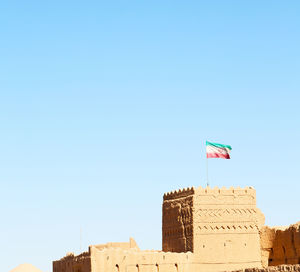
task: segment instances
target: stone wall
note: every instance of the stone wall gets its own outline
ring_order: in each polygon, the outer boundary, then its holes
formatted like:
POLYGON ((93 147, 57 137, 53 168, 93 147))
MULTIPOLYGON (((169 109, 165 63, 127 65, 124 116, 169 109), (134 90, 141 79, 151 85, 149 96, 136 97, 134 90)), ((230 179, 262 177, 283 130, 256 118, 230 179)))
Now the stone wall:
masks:
POLYGON ((300 222, 297 223, 287 228, 271 228, 266 226, 262 228, 260 232, 261 242, 261 248, 262 260, 263 266, 268 266, 284 264, 300 264, 300 222))

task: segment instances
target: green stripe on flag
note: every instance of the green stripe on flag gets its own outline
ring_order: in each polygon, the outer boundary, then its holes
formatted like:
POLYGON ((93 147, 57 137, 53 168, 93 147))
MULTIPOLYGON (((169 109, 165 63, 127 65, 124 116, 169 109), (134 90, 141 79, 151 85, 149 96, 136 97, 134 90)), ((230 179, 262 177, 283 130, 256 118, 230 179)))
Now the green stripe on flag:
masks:
POLYGON ((206 146, 212 146, 220 148, 226 148, 230 150, 232 150, 231 146, 227 145, 226 145, 215 143, 210 142, 206 141, 206 146))

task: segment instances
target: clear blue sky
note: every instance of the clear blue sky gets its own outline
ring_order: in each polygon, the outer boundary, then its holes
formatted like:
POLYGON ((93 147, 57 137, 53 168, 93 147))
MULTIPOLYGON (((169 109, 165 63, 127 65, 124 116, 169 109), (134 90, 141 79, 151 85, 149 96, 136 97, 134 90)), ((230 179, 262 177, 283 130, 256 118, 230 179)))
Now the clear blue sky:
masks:
POLYGON ((5 1, 0 7, 0 194, 0 215, 1 271, 8 271, 20 263, 29 262, 46 272, 52 271, 51 261, 63 257, 67 251, 80 251, 80 226, 83 230, 83 246, 111 241, 126 241, 133 235, 142 249, 161 249, 161 207, 163 193, 182 187, 205 185, 205 140, 232 145, 232 160, 209 159, 209 175, 212 186, 254 186, 257 191, 257 203, 266 216, 266 225, 287 225, 300 220, 299 207, 300 174, 299 170, 300 140, 300 30, 300 1, 171 1, 5 1))

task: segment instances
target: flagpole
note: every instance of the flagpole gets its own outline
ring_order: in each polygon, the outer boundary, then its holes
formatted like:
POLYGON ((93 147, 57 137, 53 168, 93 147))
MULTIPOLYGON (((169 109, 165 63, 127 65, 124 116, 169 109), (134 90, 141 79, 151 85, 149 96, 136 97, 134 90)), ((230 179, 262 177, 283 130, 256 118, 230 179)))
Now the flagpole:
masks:
POLYGON ((207 188, 209 186, 208 173, 208 162, 207 153, 206 156, 206 174, 207 188))

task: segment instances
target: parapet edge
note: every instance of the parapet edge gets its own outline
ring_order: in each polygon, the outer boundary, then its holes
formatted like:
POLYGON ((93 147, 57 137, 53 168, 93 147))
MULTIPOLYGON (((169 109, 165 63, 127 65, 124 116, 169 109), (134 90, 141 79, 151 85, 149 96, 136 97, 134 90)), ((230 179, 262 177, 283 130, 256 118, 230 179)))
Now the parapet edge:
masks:
POLYGON ((214 188, 208 187, 210 186, 204 187, 200 186, 195 189, 195 194, 200 195, 245 195, 250 195, 254 196, 256 195, 256 191, 253 187, 249 186, 247 186, 243 188, 239 187, 240 186, 234 187, 232 186, 228 188, 224 186, 220 188, 221 187, 215 186, 214 188))
POLYGON ((215 186, 214 188, 208 187, 210 186, 204 187, 200 186, 196 188, 194 187, 189 188, 185 188, 165 193, 163 197, 163 200, 170 200, 184 197, 195 194, 198 195, 234 195, 238 196, 243 195, 250 195, 255 197, 256 195, 256 191, 253 187, 249 186, 247 186, 243 188, 239 187, 240 186, 234 187, 232 186, 228 188, 224 186, 222 187, 215 186))
POLYGON ((192 195, 195 193, 195 187, 187 187, 189 188, 185 188, 177 190, 170 192, 165 193, 163 197, 163 200, 170 200, 184 197, 192 195))

